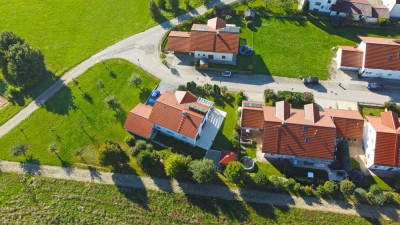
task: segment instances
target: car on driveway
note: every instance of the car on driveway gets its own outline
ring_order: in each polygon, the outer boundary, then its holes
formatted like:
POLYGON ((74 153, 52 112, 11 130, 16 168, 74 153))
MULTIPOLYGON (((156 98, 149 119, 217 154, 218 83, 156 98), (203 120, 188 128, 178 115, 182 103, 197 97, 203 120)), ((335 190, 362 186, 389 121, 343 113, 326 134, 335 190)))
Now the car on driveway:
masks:
POLYGON ((368 83, 367 88, 370 90, 375 90, 382 91, 384 87, 384 85, 379 83, 368 83))
POLYGON ((232 76, 232 72, 230 71, 224 71, 220 74, 225 77, 229 77, 232 76))
POLYGON ((316 77, 310 77, 306 78, 303 78, 303 83, 306 85, 317 85, 319 83, 319 79, 316 77))

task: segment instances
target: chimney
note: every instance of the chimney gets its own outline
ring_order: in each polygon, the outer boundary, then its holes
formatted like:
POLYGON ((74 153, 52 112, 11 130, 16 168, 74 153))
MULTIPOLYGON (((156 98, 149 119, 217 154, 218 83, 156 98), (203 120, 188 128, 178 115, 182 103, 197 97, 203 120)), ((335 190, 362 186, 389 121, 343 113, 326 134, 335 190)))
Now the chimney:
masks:
POLYGON ((290 107, 291 107, 290 103, 288 103, 284 101, 278 101, 280 102, 276 102, 275 107, 276 112, 275 115, 277 117, 283 121, 289 118, 290 116, 290 107))
POLYGON ((187 111, 183 110, 182 109, 182 113, 186 118, 188 115, 187 111))
POLYGON ((304 106, 305 119, 313 123, 315 123, 319 121, 320 119, 320 115, 318 107, 315 103, 311 103, 304 106))

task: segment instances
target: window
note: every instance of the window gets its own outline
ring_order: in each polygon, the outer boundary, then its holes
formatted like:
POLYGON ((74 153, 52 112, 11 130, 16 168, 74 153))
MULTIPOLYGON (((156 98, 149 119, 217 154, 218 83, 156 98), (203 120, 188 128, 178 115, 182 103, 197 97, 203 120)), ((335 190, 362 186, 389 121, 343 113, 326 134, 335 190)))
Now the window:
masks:
POLYGON ((227 57, 223 55, 222 58, 223 59, 225 59, 227 57))
POLYGON ((329 1, 326 3, 331 3, 331 0, 327 0, 329 1))
POLYGON ((200 56, 199 52, 198 55, 199 56, 200 56))
POLYGON ((392 61, 393 59, 393 57, 392 56, 388 56, 388 61, 392 61))
POLYGON ((306 136, 305 141, 307 144, 310 142, 310 138, 308 137, 307 138, 306 136))
POLYGON ((203 57, 205 57, 205 54, 203 54, 203 57))
POLYGON ((325 8, 323 7, 325 6, 321 6, 321 9, 325 8))
POLYGON ((307 132, 308 128, 309 127, 305 125, 304 127, 303 125, 303 132, 307 132))
POLYGON ((320 6, 321 4, 321 2, 316 2, 315 5, 320 6))
POLYGON ((387 74, 387 76, 392 76, 392 74, 387 74))
POLYGON ((213 59, 215 57, 212 55, 208 55, 208 59, 213 59))

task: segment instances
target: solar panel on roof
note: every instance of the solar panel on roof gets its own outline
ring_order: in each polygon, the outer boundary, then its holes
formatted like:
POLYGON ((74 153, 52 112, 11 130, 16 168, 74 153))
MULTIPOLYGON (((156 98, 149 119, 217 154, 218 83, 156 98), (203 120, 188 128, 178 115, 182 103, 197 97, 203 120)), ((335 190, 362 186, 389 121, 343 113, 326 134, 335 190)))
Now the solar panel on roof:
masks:
POLYGON ((208 110, 205 109, 199 106, 188 103, 187 106, 188 104, 189 109, 200 114, 204 115, 206 114, 208 110))

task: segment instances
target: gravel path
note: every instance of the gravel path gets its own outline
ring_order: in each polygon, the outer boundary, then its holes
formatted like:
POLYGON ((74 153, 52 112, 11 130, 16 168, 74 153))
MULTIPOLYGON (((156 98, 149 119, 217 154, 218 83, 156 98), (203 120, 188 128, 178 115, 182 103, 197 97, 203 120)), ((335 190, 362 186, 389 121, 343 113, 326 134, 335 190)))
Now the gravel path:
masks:
POLYGON ((269 193, 260 191, 244 189, 231 188, 219 185, 201 185, 162 178, 150 177, 141 177, 118 173, 101 172, 94 169, 87 169, 65 168, 54 166, 50 166, 4 161, 0 161, 0 171, 14 173, 35 175, 52 178, 104 184, 163 191, 173 193, 178 193, 208 197, 230 200, 239 200, 251 203, 256 203, 269 204, 281 207, 291 207, 309 210, 314 210, 345 214, 380 219, 378 218, 390 219, 395 221, 399 221, 400 211, 390 206, 381 207, 377 207, 366 205, 355 205, 345 202, 320 199, 313 197, 299 197, 276 193, 269 193))

